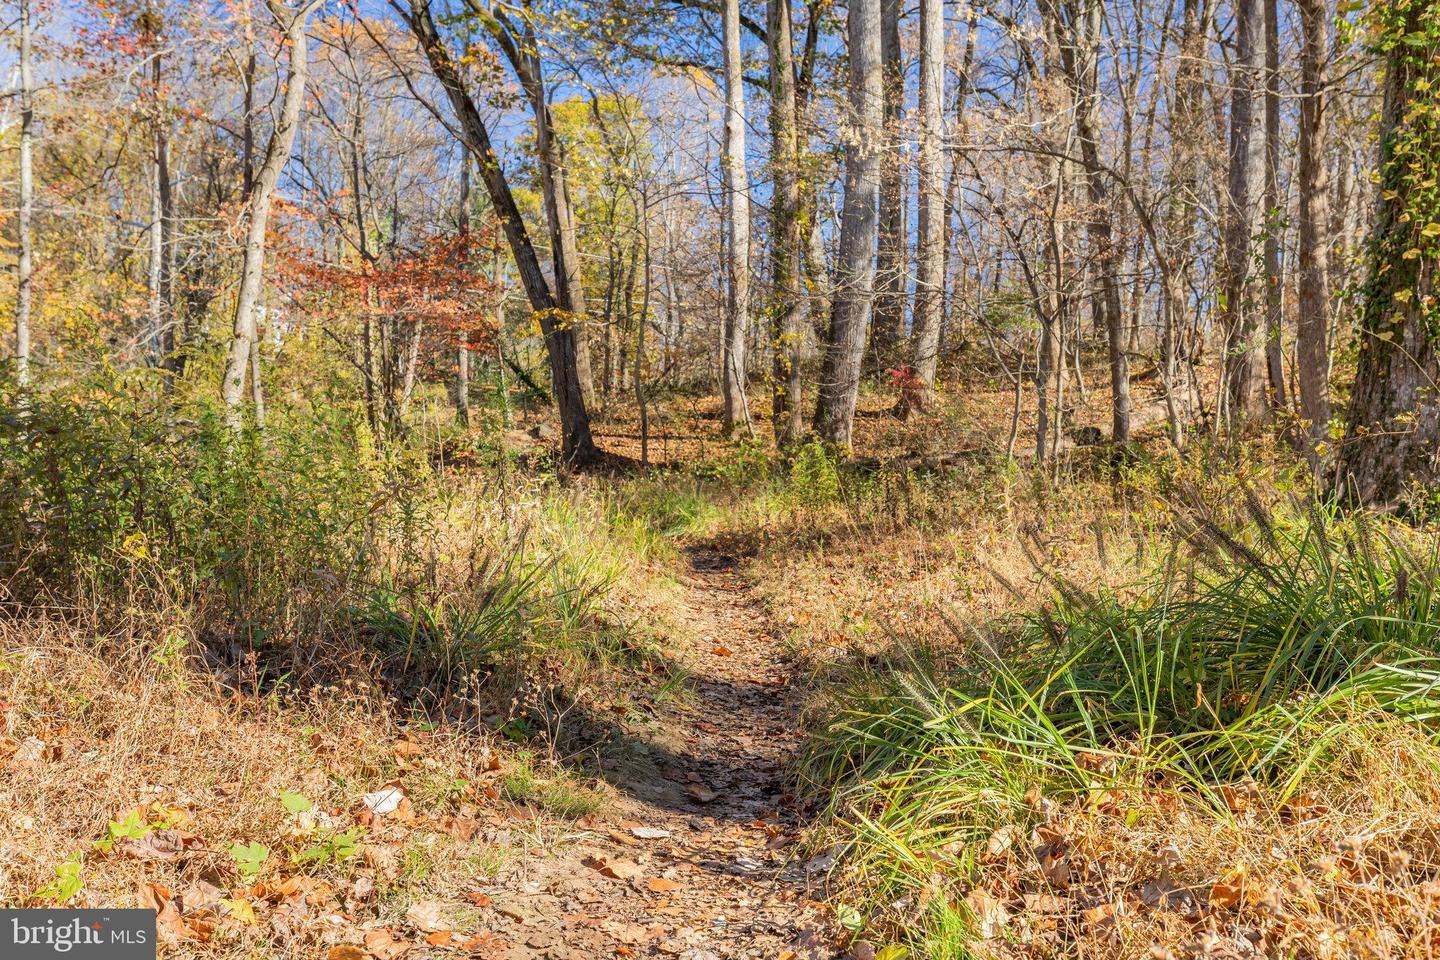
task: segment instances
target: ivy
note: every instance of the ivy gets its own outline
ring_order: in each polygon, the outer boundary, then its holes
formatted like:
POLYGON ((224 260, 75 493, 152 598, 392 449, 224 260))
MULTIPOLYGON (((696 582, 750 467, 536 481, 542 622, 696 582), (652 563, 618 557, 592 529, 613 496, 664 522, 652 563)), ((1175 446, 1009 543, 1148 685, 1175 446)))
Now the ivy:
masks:
POLYGON ((1388 106, 1388 123, 1382 123, 1379 169, 1373 178, 1379 186, 1382 204, 1379 221, 1368 254, 1370 270, 1365 295, 1367 328, 1381 340, 1395 336, 1395 324, 1412 311, 1423 320, 1432 338, 1440 337, 1440 301, 1435 297, 1433 275, 1440 258, 1440 103, 1435 94, 1440 81, 1440 7, 1431 0, 1374 0, 1362 21, 1367 49, 1384 60, 1387 85, 1397 83, 1396 102, 1388 106))

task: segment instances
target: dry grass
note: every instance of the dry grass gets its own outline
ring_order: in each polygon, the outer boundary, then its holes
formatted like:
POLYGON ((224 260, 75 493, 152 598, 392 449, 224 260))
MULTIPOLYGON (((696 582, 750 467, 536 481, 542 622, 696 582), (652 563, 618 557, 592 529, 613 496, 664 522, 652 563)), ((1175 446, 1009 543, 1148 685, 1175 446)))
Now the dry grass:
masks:
POLYGON ((953 892, 956 908, 979 918, 978 928, 995 936, 973 943, 974 954, 999 957, 1208 957, 1418 958, 1437 956, 1436 901, 1440 893, 1440 749, 1421 731, 1379 716, 1354 725, 1358 732, 1330 770, 1320 772, 1304 795, 1282 805, 1258 784, 1240 784, 1230 791, 1232 817, 1226 819, 1178 794, 1158 791, 1096 791, 1090 800, 1057 809, 1036 810, 1038 823, 1028 836, 1001 835, 992 841, 970 889, 953 892))

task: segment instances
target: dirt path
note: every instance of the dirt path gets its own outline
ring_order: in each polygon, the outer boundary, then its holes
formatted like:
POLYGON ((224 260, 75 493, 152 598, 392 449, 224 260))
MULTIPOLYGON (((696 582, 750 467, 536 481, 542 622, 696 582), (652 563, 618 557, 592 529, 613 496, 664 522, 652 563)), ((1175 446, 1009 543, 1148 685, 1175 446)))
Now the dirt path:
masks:
POLYGON ((679 957, 689 960, 792 957, 809 960, 836 956, 819 911, 805 902, 819 876, 816 866, 795 855, 796 821, 785 795, 784 767, 798 744, 799 696, 790 683, 789 666, 767 616, 732 557, 702 547, 689 551, 690 570, 685 578, 690 641, 673 655, 692 671, 690 696, 660 704, 654 722, 642 729, 618 728, 602 759, 605 778, 617 787, 618 799, 597 818, 600 822, 532 849, 505 870, 487 892, 495 911, 493 930, 510 944, 509 958, 679 957))

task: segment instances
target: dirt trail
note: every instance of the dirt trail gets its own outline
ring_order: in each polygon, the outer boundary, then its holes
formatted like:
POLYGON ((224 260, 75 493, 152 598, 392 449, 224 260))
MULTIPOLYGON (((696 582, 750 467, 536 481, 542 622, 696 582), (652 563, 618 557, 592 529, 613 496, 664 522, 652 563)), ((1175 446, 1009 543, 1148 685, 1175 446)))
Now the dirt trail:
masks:
POLYGON ((784 769, 798 742, 799 696, 790 683, 789 666, 761 604, 753 597, 733 558, 704 547, 689 551, 690 570, 685 578, 689 640, 672 654, 692 671, 690 696, 660 704, 654 722, 643 729, 617 728, 602 761, 603 772, 620 796, 588 827, 516 858, 487 891, 496 912, 492 929, 511 945, 507 958, 679 957, 690 960, 793 957, 812 960, 836 955, 819 912, 804 902, 820 879, 819 866, 795 855, 796 816, 786 805, 784 769))

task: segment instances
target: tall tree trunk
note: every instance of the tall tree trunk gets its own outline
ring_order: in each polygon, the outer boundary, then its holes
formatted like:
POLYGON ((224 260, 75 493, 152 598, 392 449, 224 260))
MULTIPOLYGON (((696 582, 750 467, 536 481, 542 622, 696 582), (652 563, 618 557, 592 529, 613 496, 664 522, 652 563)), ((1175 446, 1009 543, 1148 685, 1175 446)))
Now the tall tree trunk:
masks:
MULTIPOLYGON (((457 347, 455 393, 456 417, 461 427, 469 427, 469 403, 470 353, 467 330, 461 329, 459 333, 461 341, 457 347)), ((462 144, 459 188, 457 229, 462 236, 468 236, 470 232, 471 195, 470 182, 470 153, 462 144)))
POLYGON ((913 391, 915 404, 923 409, 929 406, 929 397, 936 376, 944 295, 945 195, 945 177, 942 157, 944 93, 944 0, 920 0, 919 108, 920 118, 917 261, 915 302, 911 362, 920 389, 913 391))
POLYGON ((163 105, 163 57, 160 17, 147 7, 142 15, 141 30, 149 38, 151 51, 150 78, 152 197, 150 240, 151 267, 150 342, 152 362, 172 374, 176 369, 175 346, 176 323, 173 266, 175 262, 173 190, 169 165, 169 121, 163 105))
POLYGON ((549 286, 481 114, 467 90, 461 74, 449 57, 438 33, 427 0, 410 4, 407 20, 449 102, 459 120, 461 133, 476 161, 493 206, 505 232, 521 282, 544 337, 551 368, 552 386, 561 420, 562 434, 562 459, 571 464, 591 463, 601 456, 592 438, 589 416, 577 369, 577 342, 573 325, 556 321, 557 304, 549 286))
POLYGON ((1284 281, 1282 247, 1285 219, 1280 190, 1281 142, 1278 0, 1263 0, 1266 44, 1265 51, 1265 130, 1264 239, 1263 249, 1264 267, 1265 351, 1270 403, 1275 409, 1282 411, 1288 407, 1284 365, 1283 320, 1283 299, 1284 281))
POLYGON ((1386 42, 1377 211, 1369 251, 1369 276, 1360 318, 1360 354, 1346 437, 1337 466, 1343 491, 1364 503, 1396 503, 1408 492, 1412 483, 1431 487, 1440 475, 1440 403, 1436 399, 1436 384, 1440 382, 1440 355, 1436 348, 1436 299, 1440 294, 1437 266, 1440 261, 1440 237, 1429 230, 1436 218, 1431 184, 1440 174, 1440 156, 1436 150, 1435 88, 1440 85, 1440 66, 1433 57, 1433 41, 1412 48, 1404 41, 1412 36, 1425 36, 1422 18, 1432 13, 1425 0, 1396 0, 1391 7, 1401 15, 1385 27, 1381 39, 1386 42))
POLYGON ((1325 69, 1328 56, 1328 5, 1326 0, 1298 0, 1302 32, 1298 166, 1298 318, 1296 352, 1301 410, 1312 443, 1325 438, 1330 417, 1328 390, 1328 331, 1330 320, 1330 212, 1328 208, 1327 131, 1325 69))
POLYGON ((769 54, 771 160, 775 188, 771 200, 771 243, 772 287, 770 311, 773 356, 772 385, 772 423, 777 444, 783 448, 797 441, 802 430, 800 347, 802 338, 802 255, 796 89, 794 68, 791 0, 769 0, 767 7, 767 35, 769 54))
POLYGON ((1224 360, 1225 398, 1231 423, 1265 416, 1263 338, 1258 311, 1264 298, 1256 289, 1251 252, 1262 214, 1258 191, 1263 175, 1264 159, 1256 108, 1265 44, 1263 16, 1257 0, 1234 0, 1236 53, 1231 69, 1230 141, 1224 241, 1226 261, 1224 283, 1225 355, 1224 360))
POLYGON ((873 301, 881 152, 883 147, 883 97, 881 77, 880 0, 851 0, 848 12, 849 61, 848 78, 850 115, 845 124, 845 173, 843 206, 830 331, 822 369, 815 423, 820 438, 843 448, 850 447, 862 363, 873 301))
MULTIPOLYGON (((963 143, 966 136, 966 105, 971 87, 970 76, 974 60, 977 34, 976 27, 977 17, 973 7, 967 4, 968 13, 966 39, 954 100, 954 127, 956 140, 963 143)), ((946 188, 944 216, 943 261, 941 272, 941 284, 948 288, 956 244, 954 224, 959 208, 961 174, 963 167, 958 155, 953 158, 946 188)), ((954 337, 956 292, 949 288, 943 300, 945 313, 942 322, 941 348, 944 348, 946 338, 954 337)), ((961 319, 963 334, 963 315, 961 319)))
POLYGON ((1188 359, 1184 277, 1193 258, 1199 177, 1198 151, 1204 136, 1205 123, 1203 111, 1204 86, 1202 74, 1207 31, 1202 23, 1201 0, 1184 0, 1171 112, 1171 140, 1168 206, 1165 217, 1164 270, 1166 281, 1160 361, 1171 441, 1178 450, 1185 445, 1185 427, 1180 404, 1188 405, 1191 395, 1188 359))
POLYGON ((1060 39, 1062 63, 1075 101, 1075 127, 1082 158, 1089 210, 1087 233, 1094 269, 1098 272, 1099 290, 1092 306, 1107 335, 1112 401, 1112 442, 1122 443, 1130 439, 1129 373, 1120 279, 1121 253, 1115 241, 1108 175, 1100 156, 1099 143, 1098 62, 1101 12, 1098 0, 1069 0, 1063 12, 1050 0, 1046 0, 1052 16, 1057 18, 1056 34, 1060 39))
POLYGON ((903 335, 906 297, 907 227, 905 216, 906 173, 900 148, 905 89, 899 26, 900 0, 880 0, 880 38, 884 128, 880 159, 881 167, 878 240, 871 345, 875 369, 882 369, 895 360, 897 348, 903 335))
POLYGON ((34 87, 32 67, 32 32, 30 0, 20 0, 20 66, 21 128, 20 132, 18 237, 19 245, 17 295, 15 319, 15 351, 17 383, 23 391, 30 385, 30 324, 33 295, 33 235, 32 230, 34 199, 33 174, 33 109, 34 87))
POLYGON ((281 111, 270 140, 250 198, 241 282, 237 298, 231 341, 222 387, 227 422, 237 433, 244 425, 244 391, 252 344, 256 335, 256 308, 260 298, 270 204, 280 176, 290 157, 304 95, 304 88, 308 74, 307 20, 321 0, 305 0, 297 10, 292 11, 278 0, 267 0, 268 10, 285 32, 290 57, 281 111))
POLYGON ((728 281, 722 344, 722 391, 724 407, 724 428, 728 436, 741 424, 750 424, 746 390, 746 333, 748 324, 749 292, 750 210, 745 154, 745 111, 738 0, 723 0, 722 7, 725 89, 724 137, 722 163, 729 223, 726 264, 728 281))

